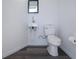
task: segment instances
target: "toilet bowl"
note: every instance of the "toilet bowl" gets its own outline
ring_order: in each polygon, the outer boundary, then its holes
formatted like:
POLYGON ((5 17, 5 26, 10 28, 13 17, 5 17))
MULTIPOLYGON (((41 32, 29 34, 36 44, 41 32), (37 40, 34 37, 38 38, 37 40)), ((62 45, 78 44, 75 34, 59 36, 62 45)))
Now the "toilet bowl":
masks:
POLYGON ((57 37, 53 35, 49 35, 48 38, 48 45, 47 49, 49 54, 52 56, 58 56, 58 46, 60 46, 61 42, 61 40, 57 37))
POLYGON ((58 45, 59 47, 61 43, 61 39, 56 36, 55 33, 56 35, 56 30, 55 26, 51 25, 46 25, 44 28, 44 32, 47 38, 48 44, 48 48, 47 46, 48 53, 52 56, 58 56, 58 45))

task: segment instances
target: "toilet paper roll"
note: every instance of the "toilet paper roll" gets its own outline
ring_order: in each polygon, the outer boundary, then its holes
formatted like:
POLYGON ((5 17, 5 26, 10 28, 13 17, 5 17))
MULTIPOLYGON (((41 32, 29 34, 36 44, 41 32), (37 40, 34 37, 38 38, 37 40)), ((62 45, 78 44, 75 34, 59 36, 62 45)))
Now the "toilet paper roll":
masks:
POLYGON ((76 44, 76 38, 74 36, 70 36, 69 39, 69 41, 73 43, 74 44, 76 44))

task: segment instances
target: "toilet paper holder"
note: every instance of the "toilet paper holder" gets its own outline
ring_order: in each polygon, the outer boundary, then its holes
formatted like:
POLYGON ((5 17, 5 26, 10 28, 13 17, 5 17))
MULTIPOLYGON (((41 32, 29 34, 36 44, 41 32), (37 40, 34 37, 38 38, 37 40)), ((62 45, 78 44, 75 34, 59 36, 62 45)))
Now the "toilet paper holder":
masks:
POLYGON ((76 38, 74 36, 70 36, 69 39, 69 41, 73 43, 74 44, 76 44, 76 38))

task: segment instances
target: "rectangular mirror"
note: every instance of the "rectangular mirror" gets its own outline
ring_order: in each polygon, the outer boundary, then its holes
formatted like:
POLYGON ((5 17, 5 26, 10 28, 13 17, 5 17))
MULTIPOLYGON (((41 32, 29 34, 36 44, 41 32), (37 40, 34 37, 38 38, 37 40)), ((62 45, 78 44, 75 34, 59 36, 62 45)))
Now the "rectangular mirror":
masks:
POLYGON ((38 13, 39 8, 38 4, 38 0, 28 0, 28 13, 38 13))

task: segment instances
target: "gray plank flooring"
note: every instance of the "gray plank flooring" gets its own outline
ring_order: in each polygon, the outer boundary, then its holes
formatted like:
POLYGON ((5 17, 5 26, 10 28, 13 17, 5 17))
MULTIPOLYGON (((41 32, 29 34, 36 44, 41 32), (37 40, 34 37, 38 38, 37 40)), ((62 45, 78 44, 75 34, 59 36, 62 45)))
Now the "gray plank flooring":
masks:
POLYGON ((67 53, 66 55, 60 48, 58 49, 59 55, 60 56, 53 57, 55 56, 50 56, 48 52, 47 51, 46 47, 27 47, 25 48, 24 48, 17 52, 11 55, 4 58, 5 59, 70 59, 68 55, 67 57, 67 53))

